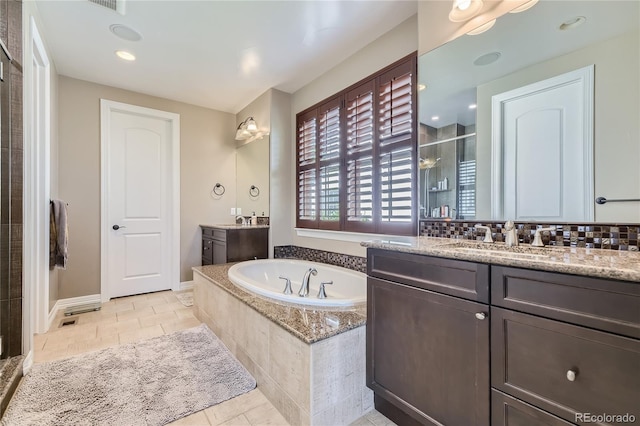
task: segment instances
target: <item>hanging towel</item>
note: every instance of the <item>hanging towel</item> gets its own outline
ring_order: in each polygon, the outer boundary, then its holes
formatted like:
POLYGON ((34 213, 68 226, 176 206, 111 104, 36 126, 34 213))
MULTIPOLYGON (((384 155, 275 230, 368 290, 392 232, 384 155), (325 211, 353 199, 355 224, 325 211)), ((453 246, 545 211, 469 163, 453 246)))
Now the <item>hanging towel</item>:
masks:
POLYGON ((67 205, 63 201, 57 200, 51 200, 51 212, 50 221, 51 225, 50 232, 50 269, 56 266, 62 269, 66 269, 68 253, 68 234, 67 211, 67 205))

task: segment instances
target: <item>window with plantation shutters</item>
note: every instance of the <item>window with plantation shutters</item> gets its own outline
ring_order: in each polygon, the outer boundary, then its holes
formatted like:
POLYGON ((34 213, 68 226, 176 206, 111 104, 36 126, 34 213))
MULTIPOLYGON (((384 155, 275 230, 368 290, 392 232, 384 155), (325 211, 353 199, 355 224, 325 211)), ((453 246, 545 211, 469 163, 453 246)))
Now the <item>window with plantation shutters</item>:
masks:
POLYGON ((417 234, 417 212, 415 207, 417 163, 416 88, 416 57, 415 53, 313 107, 297 115, 297 227, 330 229, 359 232, 413 235, 417 234))
POLYGON ((415 107, 415 68, 410 64, 404 64, 385 73, 379 78, 378 107, 378 122, 379 130, 378 137, 379 177, 379 189, 381 201, 381 213, 379 231, 383 233, 407 233, 415 228, 415 201, 417 194, 417 156, 416 152, 417 130, 415 107))
POLYGON ((374 143, 374 82, 369 82, 347 93, 346 98, 346 166, 347 182, 346 189, 347 205, 345 229, 351 231, 375 231, 374 226, 373 153, 374 143))

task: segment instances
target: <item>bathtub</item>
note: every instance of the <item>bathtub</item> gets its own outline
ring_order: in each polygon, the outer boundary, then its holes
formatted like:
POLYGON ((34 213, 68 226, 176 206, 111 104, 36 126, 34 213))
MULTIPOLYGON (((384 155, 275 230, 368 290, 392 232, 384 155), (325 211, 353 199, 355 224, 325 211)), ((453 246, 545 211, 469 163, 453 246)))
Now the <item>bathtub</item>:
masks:
POLYGON ((302 305, 324 307, 347 307, 366 302, 366 274, 340 267, 308 261, 289 259, 266 259, 242 262, 232 266, 227 273, 230 281, 248 291, 272 299, 302 305), (298 295, 302 280, 309 268, 317 269, 317 275, 310 277, 309 295, 303 298, 298 295), (327 295, 327 299, 317 299, 320 282, 333 281, 333 285, 326 285, 325 290, 327 295), (291 280, 293 294, 287 295, 283 293, 285 286, 285 280, 279 278, 280 276, 287 277, 291 280))

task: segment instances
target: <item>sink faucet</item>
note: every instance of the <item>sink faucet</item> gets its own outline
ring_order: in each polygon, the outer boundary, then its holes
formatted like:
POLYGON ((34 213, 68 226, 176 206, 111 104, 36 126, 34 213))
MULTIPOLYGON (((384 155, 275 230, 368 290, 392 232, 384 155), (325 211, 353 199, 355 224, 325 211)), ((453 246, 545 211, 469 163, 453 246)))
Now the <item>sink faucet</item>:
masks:
POLYGON ((241 222, 240 224, 244 226, 244 225, 248 225, 247 224, 246 220, 244 216, 243 216, 240 215, 235 218, 236 224, 239 219, 241 220, 241 222))
POLYGON ((536 247, 543 247, 545 246, 543 241, 542 240, 542 232, 549 231, 553 231, 557 228, 552 227, 549 227, 545 228, 537 228, 534 235, 534 240, 531 244, 531 246, 536 247))
POLYGON ((318 271, 314 268, 309 268, 307 272, 306 272, 302 281, 302 284, 298 294, 301 297, 307 297, 309 293, 309 287, 310 275, 316 276, 318 271))
POLYGON ((506 222, 504 227, 506 232, 505 239, 506 246, 509 247, 518 246, 519 242, 517 232, 515 225, 513 221, 510 220, 506 222))
POLYGON ((488 243, 493 243, 491 228, 488 226, 484 226, 480 224, 476 224, 475 226, 476 230, 484 230, 485 234, 483 242, 488 243))

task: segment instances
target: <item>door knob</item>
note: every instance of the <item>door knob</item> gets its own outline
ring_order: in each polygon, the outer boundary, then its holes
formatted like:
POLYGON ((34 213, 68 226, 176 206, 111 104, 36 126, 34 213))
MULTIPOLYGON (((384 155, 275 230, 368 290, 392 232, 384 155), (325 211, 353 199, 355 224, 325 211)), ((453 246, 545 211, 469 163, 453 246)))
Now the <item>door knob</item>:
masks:
POLYGON ((112 226, 112 229, 117 231, 118 230, 122 228, 126 228, 126 226, 120 226, 116 224, 112 226))

